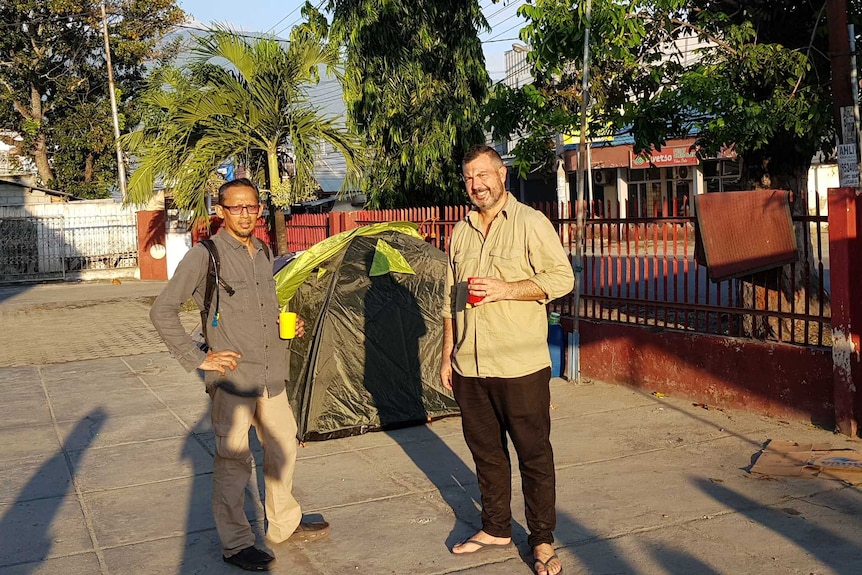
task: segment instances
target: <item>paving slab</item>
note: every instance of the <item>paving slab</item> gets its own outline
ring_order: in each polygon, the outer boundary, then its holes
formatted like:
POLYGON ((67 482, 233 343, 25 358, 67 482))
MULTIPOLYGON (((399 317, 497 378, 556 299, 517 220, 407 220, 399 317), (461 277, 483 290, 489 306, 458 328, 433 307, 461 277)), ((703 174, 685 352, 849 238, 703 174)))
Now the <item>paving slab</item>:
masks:
POLYGON ((184 478, 195 475, 212 474, 212 457, 198 442, 187 436, 150 440, 75 451, 69 454, 71 465, 76 469, 76 478, 80 489, 85 492, 115 489, 137 485, 184 478))
POLYGON ((110 547, 185 535, 186 533, 215 528, 210 511, 211 475, 198 475, 117 489, 87 493, 84 497, 92 518, 96 536, 101 546, 110 547))
MULTIPOLYGON (((210 509, 213 439, 201 374, 183 370, 153 334, 147 308, 164 283, 124 282, 120 284, 79 284, 0 289, 0 350, 0 532, 0 575, 136 575, 237 574, 242 572, 222 561, 210 509)), ((567 575, 856 574, 862 561, 862 495, 858 486, 823 479, 769 478, 749 474, 748 467, 767 440, 811 441, 862 450, 862 444, 811 425, 700 405, 686 400, 597 382, 579 386, 557 379, 552 382, 552 440, 556 454, 558 523, 555 543, 567 575)), ((450 417, 422 426, 306 444, 299 448, 294 490, 306 513, 323 516, 332 523, 330 535, 312 543, 287 542, 273 547, 278 557, 273 574, 526 575, 532 572, 516 459, 513 454, 513 548, 453 557, 448 548, 480 527, 480 499, 472 461, 461 434, 460 417, 450 417)), ((248 487, 245 510, 263 547, 262 476, 255 472, 248 487)), ((261 448, 252 434, 253 456, 260 463, 261 448)), ((188 313, 189 331, 196 329, 197 313, 188 313)))
MULTIPOLYGON (((74 434, 78 422, 70 422, 58 423, 57 427, 61 435, 65 449, 70 452, 127 444, 170 438, 186 438, 187 430, 183 424, 170 412, 164 410, 158 412, 111 417, 102 421, 100 426, 87 427, 85 433, 74 434)), ((0 429, 0 442, 3 436, 0 429)))
POLYGON ((65 459, 60 455, 27 456, 16 459, 0 462, 0 504, 6 504, 29 501, 53 497, 60 497, 69 492, 72 481, 71 475, 65 459))
POLYGON ((33 456, 45 456, 55 454, 59 447, 57 436, 54 426, 49 422, 40 424, 22 425, 14 427, 6 427, 0 426, 0 443, 3 447, 0 451, 0 462, 13 461, 33 456))
POLYGON ((93 550, 93 544, 77 496, 73 493, 68 493, 63 496, 28 500, 25 493, 22 497, 23 501, 0 506, 0 531, 3 535, 3 543, 0 547, 0 573, 4 567, 33 562, 55 557, 61 557, 93 550))
POLYGON ((51 423, 51 413, 44 397, 28 396, 22 398, 20 394, 13 393, 4 398, 0 403, 0 428, 19 427, 23 425, 38 425, 51 423))
POLYGON ((92 575, 101 571, 97 555, 93 552, 48 559, 41 561, 24 563, 12 566, 0 567, 0 572, 4 575, 92 575))

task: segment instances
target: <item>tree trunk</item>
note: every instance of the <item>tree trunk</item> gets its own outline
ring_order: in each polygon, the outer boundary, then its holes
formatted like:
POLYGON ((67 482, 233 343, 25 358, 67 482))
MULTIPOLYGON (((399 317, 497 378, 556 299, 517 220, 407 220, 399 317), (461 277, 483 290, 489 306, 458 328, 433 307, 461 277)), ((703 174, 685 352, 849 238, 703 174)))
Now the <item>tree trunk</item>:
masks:
POLYGON ((94 164, 94 157, 92 153, 88 153, 85 159, 84 174, 84 183, 91 183, 92 181, 94 170, 93 166, 94 164))
MULTIPOLYGON (((272 220, 270 228, 275 234, 275 250, 277 256, 287 252, 286 226, 284 210, 280 207, 276 207, 270 199, 270 212, 272 220)), ((272 148, 267 153, 268 166, 267 164, 267 175, 269 182, 269 189, 273 191, 281 179, 276 148, 272 148)))
POLYGON ((277 244, 276 248, 279 254, 279 255, 287 252, 286 224, 285 211, 281 208, 274 208, 274 230, 277 244))
POLYGON ((49 162, 45 137, 44 133, 39 133, 35 139, 32 153, 37 169, 39 177, 44 185, 51 185, 54 179, 53 172, 49 162))
POLYGON ((30 101, 28 106, 19 101, 13 101, 13 107, 25 120, 29 120, 35 122, 40 126, 39 130, 34 139, 33 148, 29 151, 32 155, 37 168, 38 176, 44 185, 49 185, 54 179, 53 172, 49 162, 45 135, 41 127, 44 122, 43 111, 42 94, 35 85, 30 84, 30 101))

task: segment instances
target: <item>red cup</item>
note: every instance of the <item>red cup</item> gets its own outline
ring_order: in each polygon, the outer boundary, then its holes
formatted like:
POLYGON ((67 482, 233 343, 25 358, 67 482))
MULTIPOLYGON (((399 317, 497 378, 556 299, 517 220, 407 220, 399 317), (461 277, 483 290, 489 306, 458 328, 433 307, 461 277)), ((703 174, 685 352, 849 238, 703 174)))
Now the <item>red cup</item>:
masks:
POLYGON ((484 299, 482 296, 474 295, 469 291, 469 287, 473 282, 477 278, 473 277, 468 277, 468 285, 467 304, 471 306, 474 305, 484 299))

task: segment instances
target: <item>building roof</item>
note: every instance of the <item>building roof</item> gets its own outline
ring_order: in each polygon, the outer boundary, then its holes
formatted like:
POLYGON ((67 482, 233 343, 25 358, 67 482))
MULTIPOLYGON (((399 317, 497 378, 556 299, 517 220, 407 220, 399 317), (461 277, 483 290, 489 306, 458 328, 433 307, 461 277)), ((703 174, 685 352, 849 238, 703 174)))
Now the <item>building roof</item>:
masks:
POLYGON ((60 191, 26 184, 18 181, 12 180, 0 179, 0 184, 6 184, 19 187, 28 190, 34 190, 42 192, 49 195, 66 198, 70 200, 78 200, 81 198, 78 198, 69 193, 60 191))

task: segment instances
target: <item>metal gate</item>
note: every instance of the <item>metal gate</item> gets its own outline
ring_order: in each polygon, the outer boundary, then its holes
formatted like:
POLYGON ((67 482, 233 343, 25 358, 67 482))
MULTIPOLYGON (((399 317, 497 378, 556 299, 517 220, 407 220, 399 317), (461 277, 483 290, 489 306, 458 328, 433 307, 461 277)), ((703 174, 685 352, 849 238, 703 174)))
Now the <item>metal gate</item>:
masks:
POLYGON ((111 215, 95 215, 75 217, 63 216, 46 216, 0 217, 0 282, 32 281, 36 280, 63 279, 71 272, 102 269, 137 268, 137 235, 135 213, 111 215))

